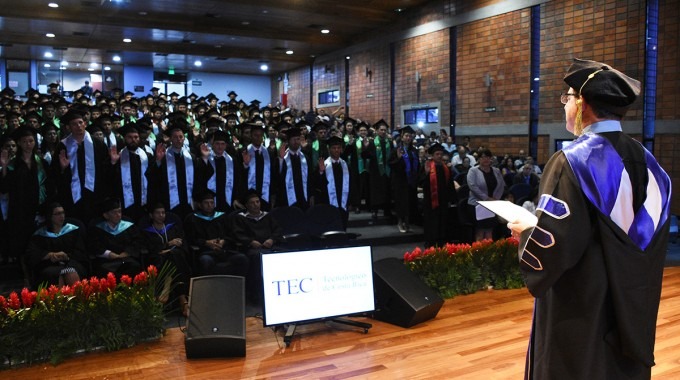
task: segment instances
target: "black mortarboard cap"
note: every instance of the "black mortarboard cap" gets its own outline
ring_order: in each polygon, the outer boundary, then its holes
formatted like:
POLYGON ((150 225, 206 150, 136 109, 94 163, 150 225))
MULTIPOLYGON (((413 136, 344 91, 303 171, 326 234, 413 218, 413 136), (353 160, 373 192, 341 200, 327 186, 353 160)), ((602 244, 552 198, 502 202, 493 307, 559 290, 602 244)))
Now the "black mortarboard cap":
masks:
POLYGON ((25 126, 21 126, 13 131, 11 136, 14 140, 18 142, 19 139, 26 136, 31 136, 35 137, 37 131, 30 127, 25 126))
POLYGON ((225 132, 221 130, 218 129, 212 133, 210 139, 213 141, 220 141, 229 142, 230 140, 229 135, 225 132))
POLYGON ((204 200, 209 199, 214 199, 216 194, 212 191, 208 189, 204 189, 203 191, 199 191, 194 193, 194 200, 199 203, 204 200))
POLYGON ((60 122, 62 125, 66 125, 70 123, 73 120, 78 119, 82 119, 83 117, 82 113, 79 112, 72 109, 67 112, 67 113, 60 117, 60 122))
POLYGON ((149 90, 152 92, 156 91, 160 91, 160 89, 156 87, 153 87, 149 90))
POLYGON ((337 136, 332 136, 326 140, 326 142, 327 146, 342 145, 344 142, 345 141, 341 138, 337 136))
POLYGON ((232 90, 233 91, 231 91, 226 95, 229 97, 231 97, 233 95, 235 97, 239 96, 238 95, 236 92, 232 90))
POLYGON ((606 64, 594 61, 578 59, 574 59, 573 63, 568 70, 564 80, 569 86, 578 92, 585 98, 586 102, 597 108, 604 109, 617 115, 623 116, 636 99, 640 92, 640 82, 628 76, 606 64))
POLYGON ((328 130, 329 128, 328 124, 327 124, 323 122, 318 122, 313 125, 312 130, 316 132, 320 130, 320 129, 324 129, 328 130))
POLYGON ((438 143, 434 143, 429 147, 428 152, 429 154, 433 154, 438 151, 445 151, 444 147, 440 144, 438 143))
POLYGON ((121 201, 116 198, 111 197, 105 199, 101 202, 99 204, 99 208, 101 213, 105 213, 109 211, 121 208, 121 201))
POLYGON ((411 126, 407 125, 406 126, 400 129, 399 132, 401 134, 407 133, 411 134, 415 134, 415 132, 411 126))
POLYGON ((390 128, 388 123, 383 119, 381 119, 372 126, 377 130, 381 125, 385 125, 387 128, 388 129, 390 128))
POLYGON ((142 132, 136 123, 130 122, 124 124, 124 126, 120 127, 117 131, 121 136, 125 136, 128 133, 135 132, 133 133, 138 133, 138 134, 142 132))
POLYGON ((285 132, 288 138, 299 137, 301 136, 301 132, 300 128, 294 127, 289 129, 285 132))
POLYGON ((171 97, 179 97, 179 94, 175 92, 170 93, 168 96, 171 97))

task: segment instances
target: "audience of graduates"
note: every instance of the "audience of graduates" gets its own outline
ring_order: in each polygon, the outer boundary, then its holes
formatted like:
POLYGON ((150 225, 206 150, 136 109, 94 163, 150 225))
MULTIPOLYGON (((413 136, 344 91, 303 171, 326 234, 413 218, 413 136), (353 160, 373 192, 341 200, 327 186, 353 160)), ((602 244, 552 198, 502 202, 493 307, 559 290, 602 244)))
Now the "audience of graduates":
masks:
MULTIPOLYGON (((451 210, 462 204, 474 209, 478 200, 501 199, 515 182, 537 188, 541 170, 521 149, 518 157, 497 158, 482 146, 473 150, 468 137, 458 144, 445 130, 429 131, 412 126, 392 128, 384 119, 374 123, 345 115, 343 106, 331 112, 322 108, 305 111, 252 101, 248 104, 233 91, 222 102, 214 95, 181 97, 175 93, 163 95, 155 87, 148 96, 138 99, 130 92, 114 89, 107 96, 97 89, 89 96, 77 90, 71 102, 60 96, 58 85, 48 95, 29 90, 26 101, 17 100, 11 88, 0 92, 0 261, 21 263, 27 285, 67 283, 92 275, 134 275, 147 265, 171 262, 176 269, 175 295, 186 314, 189 278, 194 275, 225 274, 245 276, 249 300, 257 302, 260 294, 259 251, 278 248, 282 241, 281 228, 268 211, 289 205, 305 210, 319 203, 336 207, 346 228, 350 212, 371 212, 371 223, 377 222, 379 210, 402 233, 410 232, 414 224, 424 225, 426 245, 446 244, 454 227, 451 210), (515 158, 523 167, 518 173, 515 158)), ((497 220, 472 211, 477 239, 490 238, 497 220)))

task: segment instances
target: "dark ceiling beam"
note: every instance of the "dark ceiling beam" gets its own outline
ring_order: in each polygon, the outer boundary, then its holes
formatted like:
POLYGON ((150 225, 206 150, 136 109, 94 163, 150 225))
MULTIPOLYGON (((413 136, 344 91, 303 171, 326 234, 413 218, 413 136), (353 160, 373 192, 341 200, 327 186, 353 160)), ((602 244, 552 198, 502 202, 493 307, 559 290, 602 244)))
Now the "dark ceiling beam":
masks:
POLYGON ((169 43, 153 42, 133 43, 113 42, 109 40, 101 40, 90 37, 64 36, 44 44, 36 43, 35 36, 19 33, 3 33, 1 37, 0 42, 4 43, 45 46, 60 48, 69 48, 73 47, 105 51, 118 51, 122 53, 126 51, 168 54, 178 54, 205 57, 221 57, 254 60, 274 60, 299 65, 307 64, 312 59, 301 55, 286 55, 284 51, 265 51, 255 48, 230 48, 226 47, 218 48, 211 45, 184 43, 169 43))

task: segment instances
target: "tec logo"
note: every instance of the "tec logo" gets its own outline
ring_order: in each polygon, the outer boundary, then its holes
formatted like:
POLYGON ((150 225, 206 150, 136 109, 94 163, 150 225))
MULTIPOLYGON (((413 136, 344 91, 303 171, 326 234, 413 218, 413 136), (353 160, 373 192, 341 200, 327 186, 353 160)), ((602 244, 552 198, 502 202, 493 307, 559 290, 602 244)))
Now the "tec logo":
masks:
POLYGON ((309 293, 313 290, 312 283, 312 278, 304 278, 300 279, 296 279, 280 280, 272 281, 272 283, 276 288, 276 296, 288 295, 292 295, 304 293, 309 293))

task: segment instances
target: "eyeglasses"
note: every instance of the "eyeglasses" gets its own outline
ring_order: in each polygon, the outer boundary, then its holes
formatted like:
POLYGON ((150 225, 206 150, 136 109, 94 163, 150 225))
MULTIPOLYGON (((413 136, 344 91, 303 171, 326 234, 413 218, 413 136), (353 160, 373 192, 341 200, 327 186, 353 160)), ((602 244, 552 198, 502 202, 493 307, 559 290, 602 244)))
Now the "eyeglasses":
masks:
POLYGON ((569 102, 569 97, 571 96, 578 97, 578 94, 570 93, 563 94, 565 93, 561 94, 560 99, 561 103, 565 105, 569 102))

